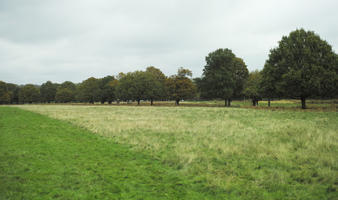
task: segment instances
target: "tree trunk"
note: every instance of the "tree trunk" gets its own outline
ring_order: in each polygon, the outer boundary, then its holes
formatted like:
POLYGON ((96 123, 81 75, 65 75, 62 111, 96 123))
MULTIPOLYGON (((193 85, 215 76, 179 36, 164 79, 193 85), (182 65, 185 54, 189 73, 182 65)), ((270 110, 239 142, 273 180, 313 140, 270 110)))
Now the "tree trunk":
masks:
POLYGON ((112 104, 112 101, 108 101, 108 104, 112 104))
POLYGON ((104 104, 104 100, 101 100, 101 104, 104 104))
POLYGON ((231 99, 229 99, 231 98, 227 99, 227 107, 231 107, 231 99))
POLYGON ((227 107, 227 99, 225 99, 224 102, 225 103, 224 106, 227 107))
POLYGON ((270 107, 271 103, 270 104, 271 99, 269 97, 268 102, 268 107, 270 107))
POLYGON ((151 105, 153 105, 153 99, 151 99, 151 105))
POLYGON ((256 106, 256 102, 253 98, 252 101, 252 106, 256 106))
POLYGON ((306 109, 306 98, 305 97, 301 97, 302 109, 306 109))
POLYGON ((137 101, 137 105, 140 105, 140 100, 138 99, 137 101))
POLYGON ((181 100, 177 99, 176 101, 176 105, 179 106, 179 101, 181 100))

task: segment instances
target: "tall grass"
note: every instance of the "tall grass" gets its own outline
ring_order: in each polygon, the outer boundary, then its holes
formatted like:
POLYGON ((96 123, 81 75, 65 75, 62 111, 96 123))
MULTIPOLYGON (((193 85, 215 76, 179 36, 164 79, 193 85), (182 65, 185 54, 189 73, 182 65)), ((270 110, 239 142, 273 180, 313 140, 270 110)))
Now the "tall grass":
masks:
POLYGON ((297 199, 319 199, 337 196, 338 187, 338 116, 337 112, 306 112, 276 111, 230 108, 184 107, 155 107, 77 106, 47 106, 32 105, 18 107, 36 112, 58 119, 65 120, 123 144, 128 144, 136 150, 149 153, 153 157, 191 177, 196 181, 205 181, 208 188, 217 187, 229 192, 240 193, 247 193, 252 199, 266 197, 297 199))

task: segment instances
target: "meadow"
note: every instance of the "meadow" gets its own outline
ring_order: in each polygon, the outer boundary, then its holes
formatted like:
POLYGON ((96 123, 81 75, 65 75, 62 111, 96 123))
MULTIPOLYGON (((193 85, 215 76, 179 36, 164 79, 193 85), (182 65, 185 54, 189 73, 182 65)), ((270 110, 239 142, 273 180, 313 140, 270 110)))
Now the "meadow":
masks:
MULTIPOLYGON (((338 112, 303 111, 264 109, 252 109, 213 107, 149 107, 144 106, 52 105, 23 105, 15 107, 44 115, 76 128, 83 129, 100 136, 101 139, 113 142, 109 145, 125 145, 132 152, 136 154, 145 154, 165 169, 173 170, 177 176, 182 178, 181 184, 185 191, 184 195, 177 194, 176 199, 194 199, 188 194, 195 194, 191 188, 196 188, 204 194, 195 198, 198 199, 336 199, 338 195, 338 112)), ((93 143, 88 145, 100 145, 93 143)), ((63 131, 68 132, 66 127, 63 131)))

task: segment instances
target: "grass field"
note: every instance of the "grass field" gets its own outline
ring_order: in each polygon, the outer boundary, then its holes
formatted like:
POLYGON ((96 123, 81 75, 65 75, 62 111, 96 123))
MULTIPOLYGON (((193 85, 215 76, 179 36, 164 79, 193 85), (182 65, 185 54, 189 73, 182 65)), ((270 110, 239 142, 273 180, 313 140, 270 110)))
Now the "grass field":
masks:
POLYGON ((0 107, 0 199, 111 199, 201 199, 224 198, 225 194, 219 190, 208 190, 202 182, 194 182, 186 176, 177 170, 164 165, 159 161, 145 154, 132 151, 129 146, 117 144, 112 140, 108 140, 83 129, 73 126, 69 123, 56 120, 37 114, 15 108, 0 107))
MULTIPOLYGON (((233 100, 230 106, 237 108, 265 109, 276 110, 288 110, 299 111, 301 107, 300 100, 295 99, 275 100, 271 100, 271 107, 268 107, 268 101, 259 101, 259 106, 253 107, 250 99, 245 100, 233 100)), ((322 100, 310 99, 306 101, 307 111, 327 111, 331 112, 333 111, 337 111, 338 105, 338 99, 322 100)), ((208 101, 181 101, 180 104, 181 107, 224 107, 224 100, 212 100, 208 101)), ((118 105, 115 101, 109 106, 150 106, 150 101, 141 101, 141 105, 137 105, 137 102, 120 102, 118 105)), ((155 101, 153 107, 159 107, 157 106, 168 107, 175 107, 175 101, 155 101)), ((71 103, 70 105, 89 105, 86 103, 71 103)), ((100 101, 92 105, 101 105, 100 101)), ((65 105, 63 104, 54 104, 57 105, 65 105)), ((108 105, 107 102, 103 105, 108 105)))
MULTIPOLYGON (((194 184, 198 184, 201 191, 209 195, 215 195, 211 199, 223 198, 234 199, 338 199, 338 112, 295 112, 291 110, 263 110, 232 108, 187 107, 155 107, 111 106, 27 105, 18 107, 23 109, 36 112, 57 119, 61 120, 103 136, 101 140, 106 140, 125 145, 137 154, 145 154, 153 160, 158 161, 161 167, 172 170, 189 183, 186 191, 195 188, 194 184)), ((192 199, 187 195, 182 197, 178 194, 177 198, 192 199)))

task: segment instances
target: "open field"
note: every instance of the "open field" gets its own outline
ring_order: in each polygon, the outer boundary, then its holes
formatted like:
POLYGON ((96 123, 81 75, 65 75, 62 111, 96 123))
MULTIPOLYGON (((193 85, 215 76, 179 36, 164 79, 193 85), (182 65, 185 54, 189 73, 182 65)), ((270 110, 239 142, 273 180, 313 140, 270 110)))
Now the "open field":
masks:
POLYGON ((120 145, 111 140, 96 135, 83 129, 75 127, 66 122, 56 120, 37 114, 15 108, 0 107, 0 199, 104 199, 200 199, 221 198, 225 196, 221 191, 204 189, 203 182, 193 182, 186 176, 154 159, 148 155, 138 152, 131 151, 126 145, 120 145))
POLYGON ((46 115, 52 118, 60 119, 108 138, 117 143, 127 145, 134 151, 148 155, 165 167, 176 171, 180 177, 189 177, 191 183, 202 183, 206 191, 212 191, 216 196, 221 194, 232 199, 335 199, 338 195, 338 122, 338 112, 296 112, 288 110, 277 111, 233 108, 185 107, 150 107, 118 106, 87 106, 55 105, 25 105, 17 107, 46 115))

